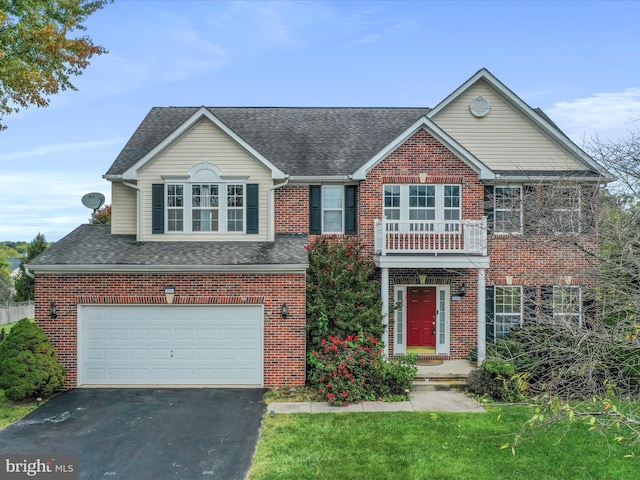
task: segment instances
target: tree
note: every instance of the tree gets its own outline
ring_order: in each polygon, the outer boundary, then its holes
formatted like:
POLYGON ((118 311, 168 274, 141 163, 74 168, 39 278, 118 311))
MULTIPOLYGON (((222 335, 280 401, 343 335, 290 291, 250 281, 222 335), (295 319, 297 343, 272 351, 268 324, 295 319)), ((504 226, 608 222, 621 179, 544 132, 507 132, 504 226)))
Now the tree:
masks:
POLYGON ((69 78, 82 74, 92 56, 107 53, 103 47, 95 45, 88 36, 73 37, 75 33, 87 30, 83 23, 89 16, 113 0, 20 0, 0 0, 0 130, 7 128, 3 123, 3 116, 33 105, 40 107, 48 106, 50 96, 68 89, 77 90, 69 78))
POLYGON ((12 280, 10 274, 10 267, 9 263, 2 258, 0 258, 0 303, 6 302, 10 300, 12 295, 12 280))
POLYGON ((496 382, 498 395, 516 391, 526 395, 526 400, 534 409, 531 419, 516 436, 513 446, 551 424, 563 421, 570 426, 579 421, 612 436, 614 441, 640 442, 640 274, 640 241, 638 235, 640 224, 640 135, 632 134, 630 139, 617 143, 592 142, 590 154, 619 180, 593 202, 598 208, 585 210, 591 199, 583 197, 589 191, 583 189, 578 200, 566 196, 565 182, 559 181, 551 185, 541 185, 536 203, 522 205, 526 225, 535 227, 536 235, 524 236, 534 251, 541 243, 550 242, 582 255, 566 258, 566 266, 574 265, 575 273, 563 271, 564 278, 599 278, 599 282, 586 292, 582 291, 582 325, 572 321, 571 315, 558 317, 550 307, 538 303, 531 319, 507 338, 487 347, 488 367, 480 377, 496 382), (575 232, 563 230, 571 220, 570 212, 579 210, 581 223, 575 232), (563 213, 554 219, 545 213, 550 209, 563 213), (545 236, 540 232, 554 232, 545 236))
POLYGON ((29 245, 26 257, 21 262, 19 274, 15 281, 15 288, 14 301, 19 302, 34 300, 34 279, 26 274, 25 265, 35 258, 47 249, 49 245, 47 243, 44 236, 39 233, 29 245))
POLYGON ((101 208, 93 212, 90 219, 90 224, 111 224, 111 205, 106 205, 101 208))

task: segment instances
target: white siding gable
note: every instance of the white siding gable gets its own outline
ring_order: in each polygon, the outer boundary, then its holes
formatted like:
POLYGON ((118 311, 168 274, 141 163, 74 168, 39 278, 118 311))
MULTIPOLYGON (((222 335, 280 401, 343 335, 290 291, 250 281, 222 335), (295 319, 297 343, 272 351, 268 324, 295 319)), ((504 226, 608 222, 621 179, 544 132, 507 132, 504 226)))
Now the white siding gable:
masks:
POLYGON ((138 173, 138 184, 143 194, 143 236, 145 240, 162 241, 188 240, 193 241, 207 240, 256 241, 267 240, 268 224, 268 192, 273 183, 271 172, 261 163, 208 119, 204 118, 196 123, 174 142, 142 167, 138 173), (259 235, 206 233, 202 232, 187 234, 174 232, 162 234, 152 234, 151 220, 152 216, 152 184, 165 183, 165 177, 191 175, 193 167, 206 161, 224 176, 233 176, 246 177, 246 183, 259 184, 259 235))
POLYGON ((480 81, 462 93, 433 117, 436 124, 455 139, 492 170, 583 170, 587 168, 557 142, 553 140, 540 129, 532 124, 521 112, 509 103, 495 90, 484 81, 480 81), (491 108, 490 113, 482 118, 475 117, 470 111, 469 107, 471 100, 478 96, 483 96, 489 101, 491 108))

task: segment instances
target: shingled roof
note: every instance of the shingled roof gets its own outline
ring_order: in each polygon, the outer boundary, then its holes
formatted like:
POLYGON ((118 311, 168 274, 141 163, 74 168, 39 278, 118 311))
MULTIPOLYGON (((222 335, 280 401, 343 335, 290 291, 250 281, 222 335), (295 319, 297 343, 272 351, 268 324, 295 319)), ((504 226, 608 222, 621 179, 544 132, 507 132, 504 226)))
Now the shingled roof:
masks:
MULTIPOLYGON (((283 108, 261 107, 208 107, 209 111, 241 138, 286 174, 297 176, 349 175, 358 169, 431 109, 425 108, 283 108)), ((142 158, 199 110, 197 107, 155 107, 148 114, 113 163, 106 175, 120 175, 142 158)))
POLYGON ((241 271, 246 266, 255 270, 255 265, 270 266, 280 270, 305 270, 308 263, 308 253, 304 248, 308 241, 307 235, 276 235, 274 242, 255 241, 247 242, 234 242, 230 241, 210 242, 201 241, 137 242, 135 235, 111 235, 109 225, 84 224, 80 226, 61 240, 50 247, 29 263, 29 269, 35 271, 66 271, 77 270, 97 272, 116 269, 121 272, 128 271, 162 270, 207 271, 241 271))

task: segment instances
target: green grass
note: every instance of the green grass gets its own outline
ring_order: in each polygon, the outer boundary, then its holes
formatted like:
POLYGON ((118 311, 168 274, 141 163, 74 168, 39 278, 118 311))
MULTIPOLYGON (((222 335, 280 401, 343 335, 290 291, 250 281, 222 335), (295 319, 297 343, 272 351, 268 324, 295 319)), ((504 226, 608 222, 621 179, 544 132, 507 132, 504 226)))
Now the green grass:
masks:
POLYGON ((15 403, 8 401, 5 397, 4 391, 0 389, 0 430, 12 423, 20 419, 37 408, 39 404, 35 402, 27 403, 15 403))
POLYGON ((9 335, 8 334, 12 328, 17 322, 13 322, 13 323, 6 324, 4 325, 0 325, 0 330, 3 329, 5 330, 5 334, 9 335))
POLYGON ((640 467, 640 446, 612 444, 600 433, 587 431, 586 426, 576 426, 570 431, 558 426, 523 443, 517 448, 515 456, 501 446, 513 440, 513 435, 531 414, 523 408, 495 408, 485 414, 411 412, 335 414, 305 414, 266 416, 250 476, 250 480, 267 479, 382 479, 477 480, 610 479, 637 478, 640 467), (636 458, 624 458, 631 453, 636 458))

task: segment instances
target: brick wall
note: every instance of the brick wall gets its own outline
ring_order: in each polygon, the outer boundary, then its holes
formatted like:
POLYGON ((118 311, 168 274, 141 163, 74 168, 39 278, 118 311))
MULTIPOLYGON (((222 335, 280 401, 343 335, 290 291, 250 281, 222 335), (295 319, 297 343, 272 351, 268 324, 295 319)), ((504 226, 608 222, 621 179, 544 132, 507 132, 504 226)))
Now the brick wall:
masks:
POLYGON ((57 349, 59 359, 67 368, 66 388, 74 388, 77 384, 77 307, 78 303, 107 304, 166 304, 164 289, 166 285, 173 285, 177 291, 174 303, 241 304, 262 303, 264 307, 264 385, 268 387, 299 385, 304 383, 306 363, 305 354, 305 274, 199 274, 104 274, 86 275, 78 274, 36 274, 36 294, 35 317, 37 322, 45 331, 57 349), (49 319, 49 305, 52 300, 56 305, 59 314, 56 319, 49 319), (285 320, 281 318, 280 310, 283 303, 287 304, 290 314, 285 320))
MULTIPOLYGON (((424 130, 420 130, 370 171, 365 181, 360 182, 358 193, 358 234, 368 253, 373 254, 374 232, 374 220, 383 216, 383 185, 389 183, 420 183, 420 174, 426 175, 426 184, 461 184, 462 206, 462 219, 479 220, 484 214, 484 186, 474 171, 424 130)), ((559 237, 521 237, 509 235, 490 235, 488 239, 488 254, 491 260, 486 282, 487 286, 505 284, 508 275, 513 285, 532 286, 561 284, 570 278, 571 285, 593 286, 597 280, 597 262, 570 240, 564 244, 559 237)), ((390 275, 390 306, 394 303, 393 292, 394 282, 404 277, 427 273, 433 278, 466 284, 467 294, 460 302, 451 302, 451 358, 465 358, 469 351, 477 345, 477 270, 453 269, 448 271, 391 270, 390 275)), ((308 186, 288 186, 276 191, 276 233, 308 233, 308 186)), ((587 250, 597 251, 597 243, 586 234, 573 239, 586 242, 587 250)), ((393 353, 393 318, 390 318, 389 341, 390 353, 393 353)), ((452 293, 456 289, 453 282, 452 293)))

